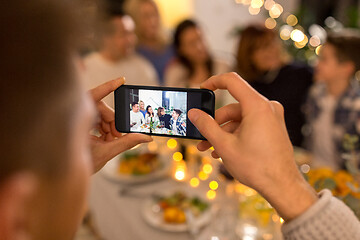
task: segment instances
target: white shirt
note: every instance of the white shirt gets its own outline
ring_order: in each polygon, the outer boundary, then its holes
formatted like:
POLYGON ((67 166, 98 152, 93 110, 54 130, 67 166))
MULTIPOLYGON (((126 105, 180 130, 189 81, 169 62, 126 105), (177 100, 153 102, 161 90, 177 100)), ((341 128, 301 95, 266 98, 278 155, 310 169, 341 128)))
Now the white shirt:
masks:
MULTIPOLYGON (((144 58, 137 54, 134 54, 119 61, 114 63, 107 60, 98 52, 95 52, 90 54, 84 58, 84 63, 86 70, 87 78, 86 87, 89 89, 93 88, 105 82, 124 76, 126 80, 126 84, 135 85, 143 85, 158 86, 158 81, 157 76, 155 71, 151 64, 144 58)), ((106 97, 105 96, 104 100, 110 107, 114 108, 114 99, 113 92, 106 97)))
POLYGON ((138 131, 140 130, 140 126, 145 123, 145 120, 143 115, 140 111, 135 113, 136 112, 130 111, 130 124, 134 124, 135 122, 135 125, 130 128, 130 131, 138 131))
POLYGON ((312 122, 313 136, 313 142, 314 166, 319 167, 327 166, 337 171, 337 165, 338 165, 335 154, 335 147, 333 135, 334 123, 334 113, 337 101, 333 96, 327 95, 329 96, 324 97, 320 103, 321 111, 319 116, 313 124, 312 122))

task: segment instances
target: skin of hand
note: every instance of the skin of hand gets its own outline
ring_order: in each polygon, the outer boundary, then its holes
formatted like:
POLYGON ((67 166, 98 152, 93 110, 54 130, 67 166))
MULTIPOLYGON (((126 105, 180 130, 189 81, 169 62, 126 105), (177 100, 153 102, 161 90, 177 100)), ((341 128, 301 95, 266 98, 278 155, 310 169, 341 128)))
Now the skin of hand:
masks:
POLYGON ((125 78, 119 78, 105 83, 89 91, 89 93, 94 101, 98 114, 98 120, 95 127, 95 129, 102 135, 98 136, 91 135, 91 152, 93 161, 94 171, 95 173, 99 170, 110 160, 117 155, 141 143, 151 142, 153 138, 147 135, 135 133, 126 134, 124 135, 116 130, 115 125, 115 115, 114 110, 105 104, 102 99, 125 83, 125 78))
POLYGON ((294 159, 292 146, 287 133, 284 118, 284 110, 280 103, 268 100, 257 92, 236 73, 228 73, 212 77, 203 83, 200 87, 212 90, 221 89, 227 89, 238 102, 218 109, 215 114, 215 120, 209 115, 198 109, 189 110, 188 116, 191 121, 208 141, 198 143, 198 150, 207 151, 212 145, 215 150, 211 153, 214 158, 221 157, 226 168, 232 175, 242 183, 258 191, 277 211, 287 222, 298 216, 311 206, 318 198, 316 193, 305 180, 299 172, 294 159))

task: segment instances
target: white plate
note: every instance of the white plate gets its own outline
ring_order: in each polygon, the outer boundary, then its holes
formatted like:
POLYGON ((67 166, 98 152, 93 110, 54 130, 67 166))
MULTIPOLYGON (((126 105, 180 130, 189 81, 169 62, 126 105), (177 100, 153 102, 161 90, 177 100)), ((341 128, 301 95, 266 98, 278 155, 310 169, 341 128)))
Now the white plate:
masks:
MULTIPOLYGON (((143 217, 147 223, 153 227, 164 231, 173 232, 184 232, 189 231, 188 223, 177 224, 173 224, 167 223, 163 220, 163 211, 157 212, 152 209, 157 208, 157 203, 153 197, 148 197, 144 202, 142 212, 143 217)), ((192 224, 192 228, 194 224, 199 229, 201 228, 210 222, 212 215, 212 207, 211 203, 210 203, 199 196, 194 192, 188 192, 194 189, 180 189, 176 190, 172 189, 172 190, 169 189, 156 194, 163 196, 169 196, 177 191, 181 191, 185 192, 187 196, 192 197, 198 196, 202 201, 209 203, 209 207, 197 217, 194 217, 192 224)))
POLYGON ((171 159, 167 156, 159 154, 158 157, 162 165, 162 167, 148 174, 142 175, 135 175, 123 174, 119 173, 118 169, 120 160, 124 154, 121 154, 111 160, 105 165, 101 171, 102 175, 108 180, 117 182, 125 184, 138 184, 159 179, 168 176, 170 172, 171 168, 171 163, 172 163, 171 159))

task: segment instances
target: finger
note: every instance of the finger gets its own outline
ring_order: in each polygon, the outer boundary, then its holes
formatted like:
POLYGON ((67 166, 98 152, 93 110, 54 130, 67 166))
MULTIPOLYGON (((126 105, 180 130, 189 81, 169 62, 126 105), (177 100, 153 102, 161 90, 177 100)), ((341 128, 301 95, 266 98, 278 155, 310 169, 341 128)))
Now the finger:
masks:
MULTIPOLYGON (((231 133, 232 133, 236 130, 240 123, 241 122, 234 122, 232 121, 227 123, 220 127, 225 131, 231 133)), ((205 151, 212 147, 212 144, 210 142, 206 141, 201 141, 197 146, 198 150, 201 151, 205 151)))
POLYGON ((111 122, 115 120, 115 114, 114 110, 110 107, 104 102, 103 101, 99 101, 97 104, 97 109, 101 116, 101 119, 107 122, 111 122))
POLYGON ((113 120, 110 124, 111 132, 112 135, 116 137, 122 137, 122 133, 117 131, 117 130, 115 126, 115 122, 113 120))
POLYGON ((221 157, 216 153, 218 152, 214 151, 211 153, 211 156, 215 159, 217 159, 221 157))
POLYGON ((204 112, 198 109, 192 109, 188 112, 188 116, 190 120, 194 125, 207 140, 215 147, 223 145, 222 144, 222 140, 220 139, 227 138, 232 138, 232 136, 221 129, 221 128, 211 116, 204 112))
POLYGON ((215 115, 215 119, 217 123, 221 125, 222 124, 226 122, 234 120, 241 121, 241 117, 242 113, 241 112, 241 108, 240 104, 236 103, 233 103, 220 108, 221 109, 216 110, 215 115))
POLYGON ((226 73, 220 75, 214 76, 210 78, 201 84, 201 88, 204 88, 212 90, 221 89, 227 89, 234 98, 239 101, 242 110, 244 115, 248 114, 251 110, 257 109, 258 105, 266 101, 266 98, 253 89, 250 85, 237 74, 235 73, 226 73))
POLYGON ((115 79, 107 82, 97 87, 90 90, 89 91, 89 92, 92 96, 93 100, 96 102, 100 101, 102 99, 112 92, 125 83, 125 79, 124 77, 120 77, 120 78, 115 79))
POLYGON ((123 137, 117 139, 110 142, 106 144, 106 151, 107 151, 109 155, 109 159, 113 158, 114 157, 120 153, 132 148, 133 147, 141 143, 145 143, 153 141, 152 137, 149 136, 144 134, 135 133, 131 133, 131 134, 124 135, 123 137))
POLYGON ((101 129, 106 133, 110 133, 111 131, 111 129, 110 124, 104 121, 102 121, 101 124, 101 129))
POLYGON ((197 145, 197 149, 200 151, 205 151, 212 147, 212 144, 207 141, 202 141, 197 145))

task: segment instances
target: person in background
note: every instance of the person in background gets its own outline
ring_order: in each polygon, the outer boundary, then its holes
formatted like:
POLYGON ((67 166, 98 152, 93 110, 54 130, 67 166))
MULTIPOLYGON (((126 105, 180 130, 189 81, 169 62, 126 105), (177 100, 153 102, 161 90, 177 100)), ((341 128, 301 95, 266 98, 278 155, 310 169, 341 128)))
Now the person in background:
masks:
POLYGON ((157 120, 157 115, 155 115, 151 106, 149 104, 146 108, 145 122, 148 123, 157 121, 158 119, 157 120))
POLYGON ((145 104, 141 99, 139 102, 140 111, 144 116, 144 118, 147 112, 147 110, 145 108, 145 104))
POLYGON ((179 135, 186 136, 186 124, 181 118, 182 111, 178 109, 174 109, 171 116, 172 116, 171 120, 170 121, 170 128, 172 131, 174 135, 179 135))
POLYGON ((352 151, 359 152, 360 122, 360 92, 359 79, 355 75, 360 69, 360 34, 348 31, 344 31, 336 34, 329 35, 326 42, 321 48, 317 65, 315 69, 315 76, 316 82, 310 92, 306 107, 306 112, 308 123, 308 146, 314 155, 314 164, 321 166, 327 166, 335 170, 345 167, 345 162, 341 155, 352 151), (353 143, 352 149, 345 149, 347 139, 352 137, 358 140, 353 143))
POLYGON ((145 119, 143 115, 139 110, 139 104, 136 102, 131 103, 132 109, 130 112, 130 130, 133 131, 137 131, 140 127, 141 125, 145 123, 145 119))
POLYGON ((128 14, 134 19, 135 23, 135 31, 138 38, 137 52, 143 56, 151 62, 156 70, 161 86, 164 82, 164 76, 165 70, 174 55, 174 51, 172 46, 168 44, 161 25, 161 21, 158 9, 156 3, 152 0, 128 0, 125 4, 125 9, 128 14))
POLYGON ((158 114, 160 114, 159 119, 159 121, 164 123, 165 128, 170 129, 170 125, 171 115, 165 113, 165 109, 163 107, 159 107, 158 110, 158 114))
MULTIPOLYGON (((185 87, 198 88, 200 84, 212 75, 228 72, 230 68, 226 63, 212 57, 210 54, 202 32, 200 28, 196 22, 192 20, 183 20, 175 29, 173 42, 176 54, 176 58, 169 66, 166 71, 165 78, 165 85, 171 87, 185 87)), ((217 100, 217 105, 222 105, 224 104, 227 93, 223 92, 221 94, 217 94, 216 98, 217 100)))
MULTIPOLYGON (((98 51, 91 53, 84 58, 84 64, 86 69, 88 81, 87 82, 87 87, 92 88, 104 82, 104 79, 112 79, 121 76, 125 76, 127 84, 151 85, 156 86, 158 82, 155 70, 149 62, 135 52, 136 38, 134 31, 134 23, 131 17, 117 12, 107 14, 100 27, 101 29, 98 34, 99 42, 99 47, 98 51)), ((109 96, 105 98, 105 102, 112 107, 114 106, 114 98, 112 93, 109 96)))
POLYGON ((278 101, 284 106, 285 112, 285 119, 286 125, 291 141, 293 145, 303 147, 304 139, 302 128, 305 124, 305 117, 302 108, 311 85, 313 76, 312 69, 306 65, 297 63, 291 62, 283 47, 277 31, 268 29, 262 25, 250 25, 243 30, 241 34, 236 57, 237 62, 236 67, 236 72, 240 75, 257 91, 269 99, 278 101))

